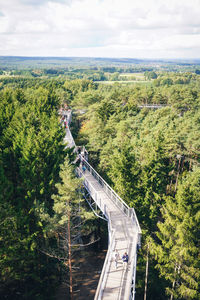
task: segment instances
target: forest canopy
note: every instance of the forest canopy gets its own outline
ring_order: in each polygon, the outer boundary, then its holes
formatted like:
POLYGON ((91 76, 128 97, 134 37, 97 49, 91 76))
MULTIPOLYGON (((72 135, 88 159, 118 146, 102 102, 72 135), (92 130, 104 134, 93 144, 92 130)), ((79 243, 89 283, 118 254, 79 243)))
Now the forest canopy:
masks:
MULTIPOLYGON (((78 145, 85 145, 89 153, 89 161, 130 207, 134 207, 142 229, 142 247, 138 254, 136 299, 143 299, 145 287, 145 276, 148 277, 147 299, 166 299, 170 294, 171 299, 199 299, 200 295, 199 245, 200 167, 200 76, 196 70, 183 72, 149 69, 140 69, 144 80, 134 80, 126 84, 125 80, 114 80, 114 76, 119 79, 122 72, 116 66, 103 66, 96 72, 102 76, 99 80, 89 77, 87 71, 81 71, 85 76, 60 77, 59 70, 53 72, 50 67, 45 70, 47 77, 5 74, 0 77, 0 176, 1 180, 0 207, 0 268, 1 272, 0 293, 7 299, 50 299, 59 283, 63 261, 57 260, 58 256, 50 257, 48 249, 54 249, 63 242, 60 232, 64 232, 60 223, 68 221, 62 213, 63 197, 63 183, 65 179, 75 187, 73 191, 66 191, 66 195, 71 192, 73 201, 72 210, 76 214, 76 206, 80 198, 79 189, 70 164, 73 160, 73 154, 64 147, 64 130, 60 125, 58 110, 61 105, 68 105, 74 112, 72 131, 78 145), (111 81, 120 81, 113 84, 103 84, 105 75, 111 81), (144 271, 149 260, 148 274, 144 271), (68 172, 63 174, 63 165, 68 172), (150 108, 154 104, 160 107, 150 108)), ((82 235, 93 230, 96 222, 83 210, 83 217, 86 221, 82 229, 82 235)))

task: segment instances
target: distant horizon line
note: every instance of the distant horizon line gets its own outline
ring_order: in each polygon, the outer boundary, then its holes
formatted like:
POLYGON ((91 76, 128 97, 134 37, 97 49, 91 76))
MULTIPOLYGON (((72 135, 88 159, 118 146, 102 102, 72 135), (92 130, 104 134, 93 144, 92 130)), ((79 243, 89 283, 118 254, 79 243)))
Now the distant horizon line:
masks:
POLYGON ((88 59, 114 59, 118 60, 122 59, 131 60, 136 60, 157 61, 161 61, 159 60, 166 61, 188 61, 200 61, 200 57, 198 58, 148 58, 126 57, 112 57, 88 56, 44 56, 40 55, 40 56, 35 55, 31 56, 27 55, 0 55, 0 58, 40 58, 50 58, 65 59, 69 58, 88 59))

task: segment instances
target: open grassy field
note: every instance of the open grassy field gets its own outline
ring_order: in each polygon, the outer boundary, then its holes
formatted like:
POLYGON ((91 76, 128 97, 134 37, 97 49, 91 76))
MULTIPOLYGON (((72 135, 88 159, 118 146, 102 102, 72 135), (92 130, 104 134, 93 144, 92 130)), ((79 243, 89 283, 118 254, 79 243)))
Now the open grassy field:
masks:
POLYGON ((143 72, 141 73, 123 73, 118 76, 121 77, 126 77, 124 78, 135 77, 136 79, 137 80, 141 80, 145 81, 145 77, 143 72))
POLYGON ((124 85, 128 85, 126 84, 130 85, 133 84, 131 85, 140 84, 150 85, 152 84, 151 81, 145 81, 139 80, 141 81, 134 80, 130 80, 126 81, 125 80, 121 81, 94 81, 99 84, 112 85, 116 83, 119 84, 124 85))

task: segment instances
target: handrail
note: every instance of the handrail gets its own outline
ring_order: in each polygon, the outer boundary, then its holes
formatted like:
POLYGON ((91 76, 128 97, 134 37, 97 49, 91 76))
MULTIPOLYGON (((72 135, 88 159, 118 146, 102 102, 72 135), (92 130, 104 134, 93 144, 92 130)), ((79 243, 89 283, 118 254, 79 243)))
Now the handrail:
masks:
POLYGON ((138 105, 139 108, 160 108, 170 106, 167 104, 155 104, 153 103, 149 104, 151 103, 148 104, 138 105))
POLYGON ((138 229, 138 233, 141 234, 142 234, 142 231, 140 226, 139 223, 136 213, 134 208, 131 208, 132 212, 132 221, 134 225, 134 221, 135 219, 138 229))
MULTIPOLYGON (((133 272, 132 278, 127 278, 127 287, 126 285, 127 291, 130 291, 131 289, 131 287, 134 280, 134 284, 135 286, 136 275, 136 271, 135 273, 136 267, 136 254, 137 256, 136 252, 137 254, 136 248, 137 250, 136 244, 134 248, 132 245, 133 242, 130 242, 129 240, 128 250, 129 248, 129 254, 132 247, 132 251, 134 251, 134 255, 132 255, 132 260, 131 258, 129 268, 134 271, 133 272), (135 270, 134 268, 135 266, 135 270)), ((126 300, 127 299, 129 298, 130 299, 129 295, 128 298, 126 296, 126 300)))
MULTIPOLYGON (((70 110, 67 114, 67 139, 69 139, 69 143, 68 147, 74 147, 75 145, 74 151, 77 152, 77 157, 76 161, 80 159, 81 163, 85 166, 88 171, 96 180, 101 186, 105 193, 108 195, 109 199, 113 201, 123 214, 127 216, 131 222, 133 226, 133 230, 137 235, 137 239, 128 240, 128 251, 133 259, 131 259, 131 270, 133 270, 132 275, 127 279, 125 293, 121 296, 122 290, 120 288, 120 294, 118 294, 118 299, 122 297, 127 300, 128 299, 134 299, 135 288, 136 268, 137 249, 137 245, 141 246, 140 245, 141 234, 141 230, 134 208, 130 208, 95 170, 88 162, 85 158, 87 158, 83 150, 84 154, 78 154, 78 148, 75 143, 69 127, 71 120, 72 115, 70 110), (127 293, 131 293, 131 296, 129 295, 127 293), (132 256, 132 251, 134 251, 132 256)), ((116 228, 113 229, 111 221, 112 221, 111 215, 106 205, 104 200, 101 195, 93 186, 93 180, 89 181, 87 177, 88 173, 83 171, 81 167, 77 167, 76 170, 77 176, 84 178, 83 185, 102 212, 107 219, 108 223, 109 237, 109 244, 102 271, 99 280, 94 300, 100 300, 102 299, 106 283, 108 278, 108 274, 112 263, 112 253, 114 249, 116 241, 116 228)))
MULTIPOLYGON (((109 246, 104 263, 101 273, 97 288, 94 300, 99 300, 102 298, 103 290, 104 292, 105 283, 107 279, 108 268, 110 267, 110 264, 113 250, 115 238, 115 230, 113 230, 110 241, 109 246)), ((110 218, 109 219, 110 221, 110 218)))
POLYGON ((79 177, 83 177, 84 178, 83 183, 83 184, 85 188, 93 198, 98 206, 104 214, 107 218, 108 217, 107 214, 106 209, 103 205, 101 198, 98 193, 97 193, 95 189, 90 183, 85 176, 85 175, 78 166, 76 169, 76 173, 79 177))
POLYGON ((94 169, 83 157, 80 153, 79 156, 81 160, 86 167, 89 172, 95 177, 106 193, 110 198, 120 209, 126 216, 130 217, 133 223, 138 229, 138 233, 141 233, 141 229, 135 212, 134 208, 129 208, 129 207, 121 198, 105 181, 94 169))
POLYGON ((69 137, 70 142, 69 140, 70 144, 71 142, 72 147, 76 147, 76 145, 70 130, 69 128, 65 129, 67 130, 69 137))
MULTIPOLYGON (((101 184, 104 184, 113 194, 114 195, 120 200, 120 204, 121 202, 126 208, 127 209, 123 212, 128 216, 128 213, 129 207, 116 193, 106 182, 95 170, 83 157, 81 154, 79 156, 86 166, 86 167, 91 174, 95 177, 102 186, 103 187, 105 187, 101 184), (126 213, 127 211, 127 215, 126 213)), ((111 199, 113 200, 112 197, 111 195, 111 199)))

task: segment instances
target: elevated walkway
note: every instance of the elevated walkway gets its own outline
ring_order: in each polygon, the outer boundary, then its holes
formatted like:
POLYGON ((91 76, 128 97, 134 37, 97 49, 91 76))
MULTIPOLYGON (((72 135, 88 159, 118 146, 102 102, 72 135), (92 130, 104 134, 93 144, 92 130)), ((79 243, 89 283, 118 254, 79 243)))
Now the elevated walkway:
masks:
MULTIPOLYGON (((140 245, 141 231, 134 209, 129 207, 114 191, 93 168, 81 154, 78 155, 82 166, 85 165, 85 171, 80 165, 76 171, 78 176, 83 178, 83 183, 89 197, 86 198, 91 208, 96 212, 98 207, 108 222, 109 242, 109 246, 97 289, 96 291, 95 300, 130 300, 135 298, 136 262, 137 264, 137 250, 140 245), (121 258, 126 251, 129 256, 129 261, 127 265, 123 266, 121 258), (120 259, 118 261, 117 269, 115 266, 114 255, 114 250, 118 251, 120 259)), ((65 141, 69 141, 68 147, 72 147, 76 144, 70 139, 73 138, 67 125, 65 141)))
POLYGON ((145 105, 138 105, 138 108, 143 109, 143 108, 154 109, 158 109, 169 106, 170 105, 164 104, 145 104, 147 105, 143 104, 145 105))

